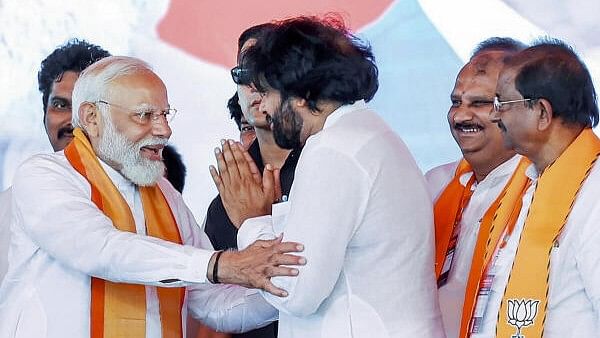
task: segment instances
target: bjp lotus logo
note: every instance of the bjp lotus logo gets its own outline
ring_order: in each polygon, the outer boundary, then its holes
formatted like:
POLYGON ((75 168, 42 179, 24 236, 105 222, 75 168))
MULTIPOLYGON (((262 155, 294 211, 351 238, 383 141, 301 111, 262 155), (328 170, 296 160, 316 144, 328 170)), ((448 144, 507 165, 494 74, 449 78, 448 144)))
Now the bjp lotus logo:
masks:
POLYGON ((509 324, 517 328, 516 334, 511 336, 511 338, 525 338, 525 336, 521 334, 521 329, 528 326, 532 325, 537 314, 538 310, 539 300, 511 299, 513 300, 508 300, 508 306, 507 315, 509 324))

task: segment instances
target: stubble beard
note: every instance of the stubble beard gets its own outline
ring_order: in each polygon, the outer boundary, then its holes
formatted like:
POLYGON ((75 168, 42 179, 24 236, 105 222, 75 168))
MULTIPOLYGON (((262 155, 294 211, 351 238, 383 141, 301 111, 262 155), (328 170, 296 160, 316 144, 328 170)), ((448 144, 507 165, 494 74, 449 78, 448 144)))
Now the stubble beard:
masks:
POLYGON ((303 125, 303 119, 294 110, 288 98, 280 104, 276 112, 272 117, 274 139, 278 146, 285 149, 294 149, 302 147, 300 136, 303 125))

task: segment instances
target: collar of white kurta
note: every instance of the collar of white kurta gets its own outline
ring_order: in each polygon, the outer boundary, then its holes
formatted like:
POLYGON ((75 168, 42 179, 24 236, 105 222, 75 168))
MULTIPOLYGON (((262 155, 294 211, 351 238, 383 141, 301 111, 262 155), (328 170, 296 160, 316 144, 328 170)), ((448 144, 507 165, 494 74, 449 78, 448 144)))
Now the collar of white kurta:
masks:
POLYGON ((340 106, 335 110, 327 117, 323 127, 324 130, 332 125, 343 116, 351 112, 359 110, 367 109, 368 107, 364 100, 359 100, 352 104, 344 105, 340 106))

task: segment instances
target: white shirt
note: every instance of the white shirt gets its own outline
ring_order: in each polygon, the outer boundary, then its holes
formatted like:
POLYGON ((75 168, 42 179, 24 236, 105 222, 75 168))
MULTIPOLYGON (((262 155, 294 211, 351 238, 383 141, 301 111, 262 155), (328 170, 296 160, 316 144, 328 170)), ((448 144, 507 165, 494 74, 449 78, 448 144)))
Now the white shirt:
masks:
MULTIPOLYGON (((521 155, 516 155, 509 160, 503 163, 490 172, 481 182, 475 182, 472 186, 473 193, 462 215, 460 223, 460 230, 451 269, 447 283, 439 289, 440 308, 447 338, 457 338, 459 333, 466 286, 471 267, 472 258, 478 235, 481 220, 490 206, 494 202, 509 180, 521 159, 521 155)), ((436 200, 453 178, 459 161, 455 161, 432 169, 425 175, 430 193, 436 200)), ((460 183, 465 187, 471 177, 472 171, 462 175, 459 179, 460 183)))
MULTIPOLYGON (((120 231, 114 228, 110 220, 92 203, 89 183, 70 166, 63 153, 34 156, 21 166, 13 182, 10 263, 9 270, 0 289, 0 338, 19 337, 77 338, 89 337, 90 315, 90 275, 111 281, 160 286, 188 286, 182 321, 187 317, 187 309, 195 317, 220 330, 233 331, 244 331, 265 325, 277 317, 277 313, 256 291, 234 286, 212 285, 206 282, 206 269, 213 251, 208 239, 197 225, 178 192, 164 178, 158 182, 175 217, 184 245, 179 245, 145 235, 144 217, 138 190, 133 184, 104 164, 105 169, 131 208, 139 234, 120 231), (177 278, 181 281, 166 285, 159 281, 177 278)), ((156 289, 150 286, 147 290, 148 297, 146 337, 161 337, 156 289)))
POLYGON ((0 193, 0 283, 1 283, 7 271, 8 267, 8 251, 10 235, 10 210, 11 206, 10 199, 10 188, 0 193))
MULTIPOLYGON (((600 168, 597 162, 581 189, 559 239, 559 247, 554 247, 551 252, 548 306, 543 338, 583 337, 600 337, 600 168)), ((491 338, 495 336, 498 314, 525 220, 535 189, 538 175, 532 164, 527 171, 527 175, 535 181, 523 197, 523 205, 514 230, 504 250, 500 251, 498 258, 497 275, 493 282, 491 296, 486 311, 482 332, 471 337, 476 338, 491 338)), ((534 320, 539 320, 539 314, 534 320)))
POLYGON ((322 130, 308 139, 299 159, 288 202, 274 205, 272 215, 246 220, 238 233, 238 245, 242 248, 257 239, 273 238, 276 233, 284 232, 284 240, 304 243, 307 264, 299 269, 299 277, 273 277, 273 283, 289 292, 287 297, 279 298, 263 293, 264 297, 280 311, 279 338, 312 338, 351 337, 355 338, 422 337, 443 337, 433 270, 433 224, 431 203, 426 190, 423 177, 403 142, 378 116, 361 101, 352 105, 342 106, 328 117, 322 130))

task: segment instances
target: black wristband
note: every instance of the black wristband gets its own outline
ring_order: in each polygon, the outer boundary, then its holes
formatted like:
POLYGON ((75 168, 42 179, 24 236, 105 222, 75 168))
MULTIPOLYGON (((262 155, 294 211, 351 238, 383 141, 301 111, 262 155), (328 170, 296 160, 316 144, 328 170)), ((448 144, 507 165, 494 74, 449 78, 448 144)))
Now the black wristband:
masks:
POLYGON ((212 277, 213 281, 212 280, 213 284, 216 284, 220 283, 218 279, 218 266, 219 260, 224 251, 222 249, 221 251, 217 252, 213 267, 213 273, 212 277))

